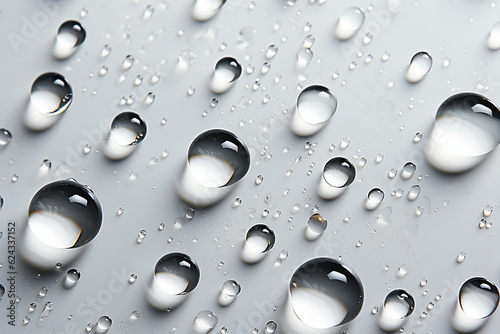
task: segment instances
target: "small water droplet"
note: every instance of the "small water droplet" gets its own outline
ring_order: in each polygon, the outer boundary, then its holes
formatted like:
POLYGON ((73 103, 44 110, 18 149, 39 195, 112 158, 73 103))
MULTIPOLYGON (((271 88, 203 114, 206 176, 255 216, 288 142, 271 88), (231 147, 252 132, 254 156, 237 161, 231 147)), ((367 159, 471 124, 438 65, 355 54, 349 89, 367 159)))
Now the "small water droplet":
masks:
POLYGON ((419 195, 421 191, 421 190, 420 186, 416 185, 413 185, 410 189, 407 195, 408 200, 412 200, 410 201, 416 200, 419 195))
POLYGON ((483 210, 483 215, 484 217, 488 217, 492 214, 493 210, 493 206, 489 205, 486 205, 483 210))
POLYGON ((496 22, 490 31, 487 40, 487 47, 491 50, 496 50, 500 49, 500 21, 496 22))
POLYGON ((456 261, 458 263, 463 263, 466 258, 467 254, 465 252, 461 251, 457 256, 456 261))
POLYGON ((265 53, 265 58, 267 59, 271 59, 275 57, 278 51, 278 47, 276 45, 272 44, 267 49, 265 53))
POLYGON ((408 271, 408 267, 405 263, 398 268, 396 275, 397 278, 401 279, 405 277, 407 275, 408 271))
POLYGON ((137 275, 134 273, 133 273, 129 276, 128 281, 128 283, 131 284, 135 283, 137 279, 137 275))
POLYGON ((135 322, 140 316, 140 313, 138 311, 134 311, 130 314, 128 322, 131 323, 135 322))
POLYGON ((230 89, 240 76, 242 71, 242 67, 236 59, 231 57, 225 57, 220 59, 217 63, 210 83, 210 87, 211 91, 217 94, 223 93, 230 89))
POLYGON ((415 54, 412 58, 409 66, 406 73, 406 78, 408 82, 412 83, 416 83, 422 80, 430 70, 432 66, 432 57, 426 52, 422 51, 415 54))
POLYGON ((122 65, 122 69, 125 70, 129 70, 132 66, 133 65, 135 60, 133 56, 131 55, 127 55, 124 59, 122 65))
POLYGON ((416 165, 411 162, 407 162, 404 166, 401 172, 401 178, 405 180, 411 178, 416 170, 416 165))
POLYGON ((376 209, 380 204, 384 198, 384 193, 381 189, 377 188, 374 188, 369 191, 364 205, 365 209, 370 211, 376 209))
POLYGON ((143 229, 141 230, 140 230, 136 239, 136 242, 139 244, 143 243, 144 240, 147 235, 147 231, 143 229))
POLYGON ((151 5, 147 5, 143 13, 142 18, 145 21, 149 20, 154 13, 154 7, 151 5))
POLYGON ((209 333, 216 326, 218 322, 218 317, 212 312, 208 310, 203 310, 198 313, 195 318, 193 326, 196 333, 205 334, 209 333))
POLYGON ((343 11, 338 20, 335 29, 335 35, 337 39, 342 40, 346 40, 352 38, 356 34, 363 24, 365 19, 365 15, 362 10, 358 7, 349 7, 343 11))
POLYGON ((76 285, 76 284, 79 280, 81 276, 80 272, 76 269, 69 269, 67 272, 63 282, 63 286, 67 289, 71 288, 76 285))
POLYGON ((94 328, 94 332, 97 334, 102 334, 107 333, 112 324, 112 320, 107 316, 101 316, 96 323, 94 328))
POLYGON ((404 290, 398 289, 390 292, 385 298, 383 308, 378 321, 379 327, 385 331, 390 332, 396 331, 402 327, 407 319, 413 312, 415 305, 414 298, 404 290))

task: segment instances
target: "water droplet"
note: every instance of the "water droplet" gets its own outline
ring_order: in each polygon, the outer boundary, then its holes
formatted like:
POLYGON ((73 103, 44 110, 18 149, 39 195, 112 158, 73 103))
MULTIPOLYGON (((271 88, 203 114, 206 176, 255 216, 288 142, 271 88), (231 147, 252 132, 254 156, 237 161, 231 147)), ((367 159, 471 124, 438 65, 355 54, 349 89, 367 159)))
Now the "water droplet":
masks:
POLYGON ((407 319, 413 312, 415 305, 414 298, 404 290, 400 289, 392 290, 385 298, 381 314, 378 320, 379 327, 385 331, 390 332, 396 331, 402 327, 407 319))
POLYGON ((236 296, 240 293, 241 289, 241 287, 236 281, 232 280, 229 280, 223 283, 218 299, 218 301, 219 305, 224 307, 230 305, 235 300, 236 296))
POLYGON ((406 73, 406 78, 408 82, 412 83, 416 83, 422 80, 430 70, 432 66, 433 61, 431 56, 426 52, 422 51, 415 54, 412 58, 409 66, 406 73))
POLYGON ((112 320, 107 316, 101 316, 96 323, 96 324, 94 328, 94 332, 97 334, 102 334, 107 333, 112 324, 112 320))
POLYGON ((306 227, 305 232, 305 236, 306 240, 311 241, 318 239, 326 229, 327 227, 327 219, 320 214, 316 213, 309 217, 306 227))
POLYGON ((123 63, 122 64, 122 69, 125 70, 129 70, 131 68, 135 61, 134 57, 131 55, 127 55, 124 59, 123 63))
POLYGON ((264 329, 264 334, 273 334, 275 333, 277 329, 277 325, 276 322, 272 321, 268 321, 264 329))
POLYGON ((30 242, 20 248, 24 258, 34 265, 46 269, 53 269, 55 263, 62 262, 67 263, 77 256, 83 248, 79 248, 89 243, 97 234, 101 226, 102 214, 100 204, 92 191, 88 186, 84 186, 72 179, 58 181, 48 184, 40 189, 33 197, 30 203, 29 210, 28 226, 24 238, 30 242))
POLYGON ((138 311, 134 311, 130 314, 128 322, 131 323, 135 322, 140 316, 140 313, 138 311))
POLYGON ((92 323, 88 323, 85 329, 85 332, 88 333, 92 331, 94 327, 94 324, 92 323))
POLYGON ((225 57, 220 59, 217 63, 210 83, 210 87, 211 91, 217 94, 223 93, 230 89, 232 86, 240 76, 242 71, 242 67, 235 58, 229 57, 225 57))
POLYGON ((143 13, 142 18, 145 21, 149 20, 154 13, 154 7, 151 5, 147 5, 143 13))
POLYGON ((58 31, 54 47, 53 54, 56 59, 62 60, 67 58, 74 54, 80 45, 85 41, 86 35, 86 31, 79 22, 73 20, 69 20, 61 24, 58 31))
POLYGON ((334 199, 341 195, 346 188, 354 181, 356 174, 355 168, 350 161, 343 157, 334 157, 326 163, 323 169, 323 177, 320 179, 320 183, 318 189, 318 195, 324 199, 334 199))
POLYGON ((483 215, 484 217, 488 217, 492 214, 493 210, 493 206, 489 205, 486 205, 483 210, 483 215))
POLYGON ((37 297, 39 299, 41 299, 45 297, 48 291, 49 290, 45 287, 41 287, 38 292, 37 297))
POLYGON ((129 276, 128 283, 131 284, 135 283, 137 279, 137 275, 134 273, 133 273, 129 276))
POLYGON ((496 50, 500 49, 500 22, 496 22, 490 31, 487 40, 487 47, 491 50, 496 50))
POLYGON ((367 44, 371 43, 371 42, 373 38, 373 34, 369 32, 368 31, 364 37, 363 36, 362 43, 363 45, 367 45, 367 44))
POLYGON ((314 85, 303 89, 297 98, 296 107, 290 126, 292 131, 299 136, 309 136, 316 133, 323 128, 334 114, 337 108, 337 99, 328 88, 324 86, 314 85))
POLYGON ((414 137, 413 140, 414 143, 418 143, 420 142, 422 138, 422 134, 418 132, 417 132, 414 137))
POLYGON ((147 235, 147 231, 143 229, 141 230, 140 230, 136 239, 136 242, 139 244, 143 243, 144 240, 147 235))
POLYGON ((407 162, 404 166, 401 172, 401 178, 405 180, 406 180, 412 177, 416 169, 416 165, 411 162, 407 162))
POLYGON ((459 263, 463 263, 466 258, 466 253, 462 251, 457 255, 456 262, 459 263))
POLYGON ((303 69, 309 64, 313 57, 313 52, 308 48, 301 48, 297 53, 296 57, 297 59, 296 65, 297 69, 303 69))
POLYGON ((12 138, 12 135, 10 131, 6 129, 2 128, 0 130, 0 150, 1 150, 9 144, 12 138))
POLYGON ((421 190, 420 186, 416 185, 413 185, 410 189, 407 195, 408 200, 412 200, 410 201, 416 200, 419 195, 421 191, 421 190))
POLYGON ((500 142, 499 132, 500 128, 500 112, 496 105, 485 97, 475 93, 460 93, 451 96, 444 101, 437 110, 435 122, 425 151, 427 160, 434 167, 444 172, 451 173, 458 173, 472 168, 480 163, 500 142))
POLYGON ((100 57, 104 59, 105 58, 111 53, 112 47, 107 44, 105 45, 104 45, 101 51, 101 53, 100 57))
POLYGON ((158 230, 161 231, 163 231, 164 227, 165 229, 165 225, 162 221, 158 226, 158 230))
POLYGON ((361 158, 358 162, 358 168, 361 168, 365 166, 367 162, 366 158, 361 158))
POLYGON ((46 320, 50 313, 53 308, 53 303, 49 301, 45 303, 42 311, 39 318, 39 321, 42 322, 46 320))
POLYGON ((339 145, 339 148, 343 150, 344 150, 348 147, 350 143, 350 139, 346 137, 344 137, 341 141, 339 145))
POLYGON ((151 284, 148 289, 147 297, 150 304, 159 310, 168 311, 183 302, 190 292, 194 290, 198 284, 200 277, 200 271, 198 265, 187 255, 182 253, 174 252, 165 255, 157 261, 154 271, 154 276, 151 284))
POLYGON ((192 16, 195 20, 200 21, 206 21, 212 18, 219 12, 221 8, 226 2, 226 0, 196 0, 193 6, 192 11, 192 16))
POLYGON ((398 268, 397 274, 396 272, 396 277, 400 279, 404 278, 407 275, 408 271, 408 267, 405 263, 398 268))
POLYGON ((335 35, 337 39, 342 40, 347 40, 351 38, 356 34, 363 24, 365 19, 365 15, 362 10, 358 7, 349 7, 343 11, 337 22, 335 30, 335 35))
POLYGON ((220 331, 221 334, 226 334, 227 332, 227 328, 226 327, 222 327, 220 331))
POLYGON ((265 62, 261 68, 260 73, 263 75, 267 74, 269 71, 271 67, 271 65, 267 62, 265 62))
POLYGON ((377 188, 374 188, 369 191, 364 205, 365 209, 370 211, 376 209, 380 204, 384 198, 384 193, 381 189, 377 188))
POLYGON ((469 333, 476 332, 485 322, 489 316, 495 312, 499 302, 499 291, 493 282, 481 277, 473 277, 464 282, 460 289, 456 307, 451 321, 454 328, 461 333, 469 333))
POLYGON ((134 81, 134 86, 139 86, 141 85, 143 81, 143 77, 141 75, 137 75, 137 76, 134 81))
POLYGON ((61 114, 68 108, 72 101, 73 92, 71 87, 64 77, 58 73, 50 72, 41 75, 34 81, 31 88, 31 92, 29 102, 24 119, 24 124, 30 129, 36 131, 44 130, 55 124, 55 122, 59 119, 61 114))
POLYGON ((241 253, 241 257, 244 262, 252 264, 257 262, 261 260, 274 245, 276 239, 275 234, 267 225, 261 224, 257 224, 248 229, 247 234, 246 232, 245 242, 241 253))
POLYGON ((267 49, 265 53, 265 58, 267 59, 271 59, 275 57, 278 51, 278 47, 276 45, 272 44, 267 49))
POLYGON ((76 269, 69 269, 67 272, 63 282, 63 286, 67 289, 74 287, 79 280, 81 276, 80 272, 76 269))
POLYGON ((422 287, 426 286, 428 282, 427 279, 422 279, 420 282, 420 286, 422 287))
POLYGON ((377 163, 377 164, 382 162, 384 158, 384 154, 380 153, 378 154, 377 155, 375 159, 375 163, 377 163))
POLYGON ((30 320, 31 320, 29 316, 25 316, 22 321, 22 325, 26 325, 29 324, 30 320))
POLYGON ((212 312, 208 310, 203 310, 198 313, 195 318, 193 326, 195 333, 205 334, 209 333, 212 329, 214 329, 218 322, 218 317, 212 312))
MULTIPOLYGON (((348 323, 358 315, 362 307, 364 296, 361 280, 351 268, 340 262, 331 258, 315 258, 304 263, 295 271, 290 280, 289 289, 288 311, 286 316, 302 323, 302 327, 307 326, 306 332, 314 332, 331 328, 348 323)), ((286 321, 281 326, 293 326, 292 321, 286 321)))
POLYGON ((128 111, 118 114, 113 120, 111 124, 111 129, 105 141, 105 145, 103 149, 104 154, 110 159, 115 160, 120 160, 130 155, 136 148, 139 143, 145 138, 147 130, 146 124, 140 116, 133 112, 128 111))

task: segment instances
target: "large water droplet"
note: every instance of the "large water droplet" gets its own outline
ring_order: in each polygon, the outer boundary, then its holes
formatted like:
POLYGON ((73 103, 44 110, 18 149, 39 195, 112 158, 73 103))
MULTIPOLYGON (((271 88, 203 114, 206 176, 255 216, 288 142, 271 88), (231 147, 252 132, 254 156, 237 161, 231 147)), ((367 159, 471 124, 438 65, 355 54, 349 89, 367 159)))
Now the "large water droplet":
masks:
POLYGON ((390 292, 385 298, 381 314, 378 321, 379 327, 385 331, 390 332, 396 331, 402 327, 407 317, 411 315, 415 306, 414 298, 404 290, 398 289, 390 292))
POLYGON ((235 58, 229 57, 225 57, 220 59, 217 63, 210 83, 210 87, 211 91, 217 94, 223 93, 230 89, 235 82, 240 76, 242 71, 242 67, 235 58))
POLYGON ((94 332, 97 334, 102 334, 107 333, 112 324, 112 320, 107 316, 101 316, 96 323, 96 324, 94 328, 94 332))
POLYGON ((9 130, 2 128, 0 130, 0 151, 4 149, 10 142, 12 138, 12 135, 9 130))
POLYGON ((326 163, 323 169, 323 174, 318 187, 318 195, 324 199, 330 200, 336 198, 341 195, 350 184, 354 181, 356 174, 355 168, 350 161, 343 157, 334 157, 326 163))
POLYGON ((226 0, 195 0, 192 10, 192 17, 196 20, 201 21, 205 21, 210 19, 216 15, 220 10, 222 6, 226 3, 226 0))
POLYGON ((430 70, 432 66, 433 61, 431 56, 425 51, 422 51, 415 54, 412 58, 409 66, 406 73, 406 79, 411 83, 416 83, 422 80, 430 70))
POLYGON ((276 239, 274 231, 266 225, 262 224, 258 224, 253 226, 247 231, 243 248, 241 253, 241 257, 244 262, 252 264, 262 260, 269 250, 273 248, 276 239))
POLYGON ((451 321, 454 328, 461 333, 471 333, 477 331, 480 327, 484 325, 489 316, 495 312, 499 302, 499 291, 493 282, 481 277, 473 277, 464 282, 460 289, 457 304, 451 321))
POLYGON ((204 310, 199 312, 196 316, 194 320, 193 328, 196 333, 205 334, 209 333, 216 326, 218 322, 218 317, 212 312, 208 310, 204 310))
POLYGON ((105 141, 103 149, 104 154, 110 159, 115 160, 123 159, 131 154, 136 149, 137 145, 145 138, 147 130, 146 124, 139 115, 130 111, 129 111, 118 114, 113 120, 111 124, 111 129, 105 141))
POLYGON ((308 220, 307 225, 305 231, 305 237, 308 241, 312 241, 315 240, 320 237, 327 227, 327 221, 325 217, 318 213, 314 213, 308 220))
POLYGON ((435 122, 425 150, 427 161, 436 168, 446 173, 459 173, 471 169, 480 163, 500 142, 500 111, 497 106, 485 97, 475 93, 458 93, 446 99, 437 110, 435 122))
POLYGON ((63 282, 63 286, 67 289, 69 289, 76 285, 81 276, 80 272, 76 269, 69 269, 68 272, 67 272, 63 282))
POLYGON ((245 176, 250 166, 250 154, 245 144, 237 137, 232 133, 226 130, 218 129, 213 129, 205 132, 196 137, 191 144, 188 150, 188 155, 187 166, 177 186, 178 193, 185 201, 196 207, 202 207, 214 204, 229 193, 231 186, 237 182, 245 176))
POLYGON ((500 21, 496 23, 495 23, 491 30, 490 30, 487 41, 487 47, 491 50, 496 50, 500 49, 500 21))
POLYGON ((377 188, 374 188, 369 191, 364 205, 365 209, 370 211, 376 209, 380 204, 384 198, 384 193, 381 189, 377 188))
POLYGON ((54 47, 53 53, 54 57, 60 60, 65 59, 69 57, 75 53, 78 48, 84 41, 86 37, 86 31, 78 21, 70 20, 65 22, 59 27, 54 47))
POLYGON ((335 35, 337 39, 342 40, 346 40, 352 38, 356 34, 363 24, 365 19, 365 15, 363 11, 358 7, 349 7, 343 11, 337 22, 335 30, 335 35))
POLYGON ((200 273, 198 265, 186 254, 174 252, 165 255, 159 259, 155 266, 152 282, 148 289, 147 297, 150 304, 154 307, 160 310, 167 311, 177 306, 184 301, 188 294, 196 288, 200 278, 200 273))
POLYGON ((297 135, 302 136, 309 136, 314 134, 321 130, 326 125, 328 121, 334 114, 337 108, 337 99, 327 87, 318 85, 314 85, 303 89, 297 98, 296 107, 290 126, 292 131, 297 135))
POLYGON ((292 275, 289 286, 289 296, 283 324, 289 333, 310 333, 331 328, 348 323, 358 315, 362 307, 364 294, 361 281, 355 272, 348 266, 332 258, 315 258, 301 265, 292 275))
POLYGON ((73 92, 71 87, 64 77, 58 73, 50 72, 41 75, 33 82, 29 101, 26 113, 24 119, 24 124, 30 129, 34 131, 39 131, 44 130, 54 125, 64 111, 68 108, 72 101, 73 92))
POLYGON ((221 289, 218 299, 218 304, 221 306, 227 306, 234 302, 234 301, 236 297, 240 292, 241 291, 241 287, 236 281, 232 280, 227 280, 229 281, 224 282, 221 289))
POLYGON ((102 216, 101 207, 97 198, 89 187, 82 185, 72 179, 50 183, 43 187, 33 196, 29 208, 28 224, 20 250, 24 258, 33 265, 46 269, 53 269, 56 263, 68 263, 72 260, 83 250, 82 246, 88 244, 97 234, 101 226, 102 216))

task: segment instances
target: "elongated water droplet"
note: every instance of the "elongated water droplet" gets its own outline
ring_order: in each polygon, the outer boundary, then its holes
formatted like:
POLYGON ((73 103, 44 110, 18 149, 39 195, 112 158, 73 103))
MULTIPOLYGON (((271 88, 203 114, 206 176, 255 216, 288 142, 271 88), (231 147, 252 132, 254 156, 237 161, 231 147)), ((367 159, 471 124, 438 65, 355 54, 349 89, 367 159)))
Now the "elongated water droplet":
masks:
POLYGON ((337 99, 327 87, 318 85, 314 85, 303 89, 297 98, 296 107, 290 126, 292 131, 297 135, 302 136, 309 136, 318 132, 326 125, 328 121, 334 114, 337 108, 337 99))
POLYGON ((97 234, 101 226, 102 212, 100 204, 90 187, 81 185, 73 179, 52 182, 43 187, 33 196, 29 206, 28 227, 23 238, 30 243, 21 246, 20 250, 26 260, 36 266, 46 269, 53 270, 56 263, 68 263, 78 255, 84 245, 88 244, 97 234))
POLYGON ((363 11, 358 7, 349 7, 343 11, 338 20, 335 29, 335 35, 337 39, 342 40, 346 40, 352 38, 356 34, 363 24, 365 19, 365 15, 363 11))
POLYGON ((142 18, 145 21, 149 20, 154 13, 154 7, 151 5, 147 5, 143 13, 142 18))
POLYGON ((500 21, 496 23, 495 23, 491 30, 490 31, 487 40, 487 47, 491 50, 496 50, 500 49, 500 21))
POLYGON ((241 76, 242 68, 238 61, 234 58, 230 57, 225 57, 220 59, 217 63, 210 83, 210 87, 211 91, 217 94, 223 93, 230 89, 237 79, 241 76))
POLYGON ((267 59, 271 59, 275 57, 278 51, 278 47, 276 45, 272 44, 267 49, 265 53, 265 58, 267 59))
POLYGON ((412 177, 416 169, 416 165, 411 162, 407 162, 404 166, 401 172, 401 178, 405 180, 406 180, 412 177))
POLYGON ((432 66, 433 61, 431 56, 426 52, 422 51, 415 54, 412 58, 409 66, 406 73, 406 78, 408 82, 412 83, 416 83, 422 80, 430 70, 432 66))
POLYGON ((301 48, 297 53, 297 61, 296 65, 298 69, 303 69, 309 64, 313 57, 313 52, 308 48, 301 48))
POLYGON ((418 132, 417 132, 414 137, 413 140, 414 143, 416 143, 420 142, 422 138, 422 134, 418 132))
POLYGON ((101 316, 96 323, 95 327, 94 328, 94 332, 97 334, 102 334, 107 333, 112 324, 112 320, 107 316, 101 316))
POLYGON ((303 48, 310 49, 313 45, 315 41, 315 37, 312 35, 307 35, 304 40, 302 46, 303 48))
POLYGON ((139 143, 145 138, 147 130, 146 122, 137 114, 133 112, 128 111, 119 114, 112 120, 110 131, 106 139, 103 149, 104 154, 110 159, 115 160, 120 160, 130 155, 136 148, 139 143))
POLYGON ((173 252, 165 255, 157 261, 154 270, 154 276, 150 285, 147 291, 147 299, 152 306, 163 311, 167 311, 177 306, 185 300, 189 293, 195 289, 198 284, 200 277, 200 271, 197 263, 184 253, 173 252))
POLYGON ((419 195, 421 191, 421 190, 420 186, 416 185, 413 185, 410 189, 407 196, 408 200, 412 200, 410 201, 416 200, 419 195))
POLYGON ((212 18, 219 12, 221 8, 226 2, 226 0, 195 0, 192 10, 192 16, 195 20, 200 21, 206 21, 212 18))
POLYGON ((69 269, 68 272, 67 272, 63 282, 63 286, 67 289, 69 289, 76 285, 81 276, 80 272, 76 269, 69 269))
POLYGON ((140 230, 136 239, 136 242, 139 244, 143 243, 144 240, 147 235, 147 231, 143 229, 141 230, 140 230))
POLYGON ((129 70, 132 66, 133 65, 135 60, 133 56, 131 55, 127 55, 124 59, 123 63, 122 64, 122 69, 125 70, 129 70))
POLYGON ((425 150, 427 161, 434 167, 444 172, 451 173, 459 173, 471 169, 480 163, 500 142, 500 111, 497 106, 485 97, 475 93, 460 93, 451 96, 444 101, 437 110, 435 122, 425 150))
POLYGON ((63 76, 57 73, 49 72, 41 75, 33 82, 29 101, 24 120, 24 124, 30 129, 36 131, 44 130, 54 125, 61 115, 71 104, 73 95, 72 88, 63 76))
POLYGON ((314 332, 329 329, 350 322, 358 315, 362 307, 364 296, 361 280, 351 268, 340 262, 331 258, 315 258, 301 265, 292 275, 289 286, 290 293, 286 313, 287 318, 294 319, 284 322, 281 326, 294 326, 293 321, 302 323, 302 327, 307 326, 307 332, 314 332))
POLYGON ((193 328, 196 333, 205 334, 209 333, 211 330, 215 328, 218 322, 218 317, 212 312, 208 310, 203 310, 198 313, 194 319, 193 328))
POLYGON ((45 287, 41 287, 38 292, 37 297, 39 299, 41 299, 45 297, 48 291, 49 290, 45 287))
POLYGON ((137 275, 134 273, 133 273, 129 276, 128 283, 131 284, 135 283, 137 279, 137 275))
POLYGON ((375 163, 377 163, 377 164, 382 162, 384 158, 384 154, 383 153, 379 153, 379 155, 378 153, 375 159, 375 163))
POLYGON ((128 322, 131 323, 135 322, 140 316, 140 313, 138 311, 134 311, 130 314, 128 322))
POLYGON ((401 289, 397 289, 390 292, 385 298, 381 314, 378 320, 379 327, 385 331, 390 332, 396 331, 402 327, 407 319, 413 312, 415 305, 414 298, 407 292, 401 289))
POLYGON ((60 60, 65 59, 69 57, 75 53, 78 48, 85 40, 86 36, 86 32, 80 23, 76 21, 71 20, 65 22, 59 27, 54 47, 53 54, 55 58, 60 60))
POLYGON ((381 189, 377 188, 374 188, 369 191, 364 205, 365 209, 370 211, 376 209, 380 204, 384 198, 384 193, 381 189))
POLYGON ((453 327, 458 331, 462 333, 470 333, 475 332, 484 325, 490 315, 494 313, 499 303, 499 293, 498 289, 494 283, 482 277, 473 277, 464 282, 460 289, 457 302, 456 308, 451 320, 453 327))
POLYGON ((105 58, 111 53, 112 47, 107 44, 105 45, 104 45, 101 51, 101 53, 100 57, 104 59, 105 58))
POLYGON ((22 325, 26 325, 29 324, 30 320, 31 320, 29 316, 25 316, 22 321, 22 325))
POLYGON ((325 217, 318 213, 314 213, 309 219, 305 230, 305 237, 308 241, 312 241, 315 240, 320 237, 327 227, 327 221, 325 217))
POLYGON ((49 301, 45 303, 42 311, 39 318, 39 321, 42 322, 46 320, 50 313, 53 308, 53 303, 49 301))
POLYGON ((4 149, 10 142, 12 139, 12 135, 10 131, 6 129, 2 128, 0 130, 0 151, 4 149))
POLYGON ((240 292, 241 291, 241 287, 236 281, 232 280, 227 280, 229 281, 224 282, 221 289, 218 299, 218 304, 221 306, 227 306, 234 302, 234 301, 236 297, 240 292))
POLYGON ((267 225, 262 224, 258 224, 253 226, 247 231, 243 248, 241 253, 241 257, 244 262, 252 264, 257 262, 261 260, 266 255, 269 250, 273 248, 276 239, 274 231, 270 229, 267 225))

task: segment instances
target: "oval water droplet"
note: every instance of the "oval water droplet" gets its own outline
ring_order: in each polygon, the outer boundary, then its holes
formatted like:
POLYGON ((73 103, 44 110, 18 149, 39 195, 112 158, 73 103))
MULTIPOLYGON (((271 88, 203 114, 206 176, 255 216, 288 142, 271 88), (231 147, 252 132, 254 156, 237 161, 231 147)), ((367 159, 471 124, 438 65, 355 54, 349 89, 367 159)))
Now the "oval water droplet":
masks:
POLYGON ((49 72, 41 75, 34 81, 31 88, 31 92, 28 105, 24 119, 24 124, 30 129, 34 131, 42 131, 54 125, 61 115, 71 104, 73 95, 72 88, 63 76, 57 73, 49 72))
POLYGON ((20 248, 21 254, 27 261, 33 265, 44 269, 53 270, 56 263, 69 263, 83 250, 82 246, 88 244, 98 234, 102 220, 102 210, 97 198, 89 187, 69 179, 48 184, 40 189, 33 197, 29 207, 28 226, 25 232, 23 244, 20 248))
POLYGON ((197 263, 184 253, 173 252, 165 255, 157 261, 154 270, 154 276, 150 285, 147 291, 147 297, 150 304, 154 307, 160 310, 167 311, 177 306, 185 300, 189 293, 195 289, 198 284, 200 277, 200 271, 197 263))
POLYGON ((421 191, 421 190, 420 186, 416 185, 413 185, 410 189, 407 195, 408 200, 412 200, 410 201, 416 200, 419 195, 421 191))
POLYGON ((305 231, 305 236, 306 240, 311 241, 318 239, 326 229, 327 227, 327 219, 320 214, 319 213, 315 213, 308 219, 307 224, 305 231))
POLYGON ((328 121, 334 114, 337 108, 337 99, 327 87, 318 85, 314 85, 306 88, 301 91, 297 98, 296 107, 290 126, 292 131, 297 135, 302 136, 309 136, 314 134, 321 130, 326 125, 328 121))
POLYGON ((39 299, 41 299, 45 297, 48 291, 49 290, 45 287, 41 287, 38 292, 37 297, 39 299))
POLYGON ((76 284, 79 280, 81 276, 80 272, 76 269, 69 269, 67 272, 63 282, 63 286, 67 289, 69 289, 76 285, 76 284))
POLYGON ((248 229, 243 247, 241 254, 241 257, 244 262, 252 264, 262 260, 269 250, 273 248, 276 239, 274 231, 266 225, 262 224, 257 224, 248 229))
POLYGON ((139 143, 145 138, 147 130, 146 122, 137 114, 130 111, 119 113, 112 121, 110 131, 105 141, 105 144, 103 148, 103 152, 109 159, 116 160, 120 160, 125 158, 131 154, 136 148, 139 143))
POLYGON ((218 304, 221 306, 225 307, 233 303, 236 297, 240 292, 241 291, 241 287, 236 281, 232 280, 227 280, 229 281, 224 282, 221 289, 218 299, 218 304))
POLYGON ((407 162, 403 167, 403 168, 401 172, 401 178, 405 180, 411 178, 416 170, 416 166, 415 164, 411 162, 407 162))
POLYGON ((302 46, 303 48, 310 49, 313 45, 315 41, 315 37, 312 35, 307 35, 304 40, 302 46))
POLYGON ((276 45, 272 44, 267 49, 265 53, 265 58, 267 59, 271 59, 275 57, 278 52, 278 47, 276 45))
POLYGON ((346 188, 354 181, 356 174, 355 168, 350 161, 343 157, 334 157, 326 163, 323 169, 323 173, 318 189, 318 195, 324 199, 334 199, 341 195, 346 188))
POLYGON ((431 69, 433 61, 431 56, 425 51, 422 51, 417 53, 412 57, 411 61, 406 73, 406 78, 408 82, 412 83, 416 83, 422 80, 427 74, 431 69))
POLYGON ((209 333, 211 330, 215 328, 218 322, 218 317, 212 312, 208 310, 204 310, 199 312, 196 316, 194 320, 193 328, 196 333, 205 334, 209 333))
POLYGON ((315 258, 304 263, 292 275, 289 286, 289 296, 285 313, 285 320, 282 325, 289 333, 310 333, 333 328, 351 322, 359 313, 363 304, 364 294, 361 281, 352 268, 332 258, 315 258))
POLYGON ((131 323, 135 322, 140 316, 140 313, 138 311, 134 311, 130 314, 128 322, 131 323))
POLYGON ((359 30, 363 24, 365 19, 365 15, 363 11, 358 7, 349 7, 343 11, 338 20, 335 29, 335 35, 337 39, 342 40, 347 40, 353 37, 359 30))
POLYGON ((500 142, 500 111, 495 104, 482 95, 474 93, 458 93, 446 99, 437 110, 435 122, 425 150, 427 161, 434 167, 446 173, 459 173, 470 169, 478 165, 500 142))
POLYGON ((385 331, 390 332, 396 331, 402 327, 407 319, 413 312, 415 305, 414 299, 407 291, 400 289, 392 290, 385 298, 382 310, 378 322, 380 328, 385 331))
POLYGON ((313 57, 313 52, 308 48, 301 48, 297 53, 296 57, 297 59, 296 65, 297 69, 303 69, 309 64, 313 57))
POLYGON ((274 334, 276 331, 278 326, 277 326, 276 322, 272 321, 268 321, 264 329, 264 334, 274 334))
POLYGON ((5 293, 5 288, 1 283, 0 285, 0 300, 1 300, 5 293))
POLYGON ((139 244, 143 243, 144 240, 147 235, 147 231, 143 229, 141 230, 140 230, 136 239, 136 242, 139 244))
POLYGON ((210 83, 210 87, 211 91, 217 94, 223 93, 230 89, 237 79, 241 76, 242 68, 238 61, 234 58, 230 57, 225 57, 220 59, 217 63, 210 83))
POLYGON ((129 70, 131 68, 135 61, 134 57, 131 55, 127 55, 124 59, 122 65, 122 69, 125 70, 129 70))
POLYGON ((365 209, 370 211, 376 209, 380 204, 384 198, 384 193, 381 189, 377 188, 374 188, 369 191, 364 205, 365 209))
POLYGON ((2 128, 0 130, 0 151, 4 149, 11 141, 12 139, 12 135, 10 131, 6 129, 2 128))
POLYGON ((195 0, 192 10, 192 16, 195 20, 200 21, 206 21, 212 18, 219 12, 222 7, 226 2, 226 0, 195 0))
POLYGON ((94 332, 97 334, 102 334, 107 333, 112 324, 112 319, 107 316, 101 316, 96 323, 94 328, 94 332))
POLYGON ((491 30, 490 31, 487 40, 487 47, 491 50, 496 50, 500 49, 500 21, 496 23, 495 23, 491 30))
POLYGON ((61 24, 58 31, 54 47, 53 54, 56 59, 62 60, 68 58, 75 53, 79 46, 85 41, 86 35, 86 31, 79 22, 73 20, 69 20, 61 24))
POLYGON ((489 205, 486 205, 483 210, 483 215, 484 217, 488 217, 492 214, 493 210, 493 206, 489 205))

